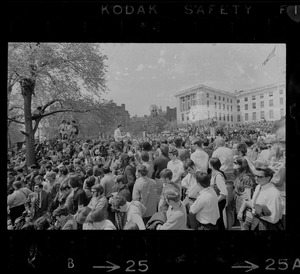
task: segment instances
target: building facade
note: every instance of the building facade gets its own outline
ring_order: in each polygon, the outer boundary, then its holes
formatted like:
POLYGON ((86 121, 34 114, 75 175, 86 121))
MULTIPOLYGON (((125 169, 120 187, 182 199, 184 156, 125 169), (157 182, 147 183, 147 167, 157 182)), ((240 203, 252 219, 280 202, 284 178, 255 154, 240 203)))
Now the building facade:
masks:
POLYGON ((263 120, 273 121, 278 120, 286 114, 286 99, 285 84, 271 85, 249 90, 237 91, 232 93, 207 86, 201 84, 178 92, 175 96, 177 100, 177 124, 188 124, 208 120, 214 118, 219 122, 224 122, 227 124, 244 123, 263 120))
POLYGON ((223 121, 230 124, 236 123, 237 115, 236 116, 237 108, 237 100, 235 94, 220 90, 210 87, 203 85, 198 85, 191 88, 180 91, 179 93, 174 96, 177 98, 177 124, 187 124, 214 118, 214 117, 219 121, 223 121))
POLYGON ((276 85, 270 85, 254 89, 236 92, 237 104, 237 122, 241 122, 243 123, 259 121, 263 120, 272 121, 280 120, 285 115, 286 111, 286 93, 285 84, 276 85))

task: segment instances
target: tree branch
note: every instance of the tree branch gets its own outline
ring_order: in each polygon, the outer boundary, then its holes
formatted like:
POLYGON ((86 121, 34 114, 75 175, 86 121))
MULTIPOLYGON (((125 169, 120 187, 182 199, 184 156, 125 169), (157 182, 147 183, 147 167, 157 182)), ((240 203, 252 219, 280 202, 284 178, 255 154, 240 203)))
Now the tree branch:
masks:
POLYGON ((17 106, 14 106, 10 108, 9 111, 12 111, 14 109, 20 109, 24 111, 25 110, 21 107, 17 106))
POLYGON ((91 111, 97 110, 99 109, 94 109, 82 110, 66 109, 62 110, 53 111, 42 115, 41 116, 40 118, 42 118, 58 113, 68 112, 72 112, 83 113, 91 111))
POLYGON ((37 119, 35 122, 35 125, 33 129, 33 133, 34 135, 36 131, 37 131, 40 120, 41 119, 37 119))
POLYGON ((11 118, 7 117, 7 118, 9 121, 21 124, 25 124, 26 123, 15 119, 18 117, 11 118))
POLYGON ((56 102, 60 102, 61 104, 61 100, 59 99, 55 99, 45 104, 42 109, 42 111, 43 113, 46 109, 48 107, 56 102))

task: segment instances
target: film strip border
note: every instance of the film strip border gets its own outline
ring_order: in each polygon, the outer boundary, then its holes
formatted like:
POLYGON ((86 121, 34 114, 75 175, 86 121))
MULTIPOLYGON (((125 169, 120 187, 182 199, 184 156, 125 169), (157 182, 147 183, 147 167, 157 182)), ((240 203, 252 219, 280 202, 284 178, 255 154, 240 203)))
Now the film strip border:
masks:
POLYGON ((293 25, 300 21, 300 6, 293 1, 242 1, 128 1, 8 1, 8 10, 12 11, 7 19, 7 36, 9 41, 21 40, 26 41, 36 40, 37 35, 41 41, 65 41, 142 42, 182 42, 187 40, 191 42, 278 42, 292 39, 293 25))

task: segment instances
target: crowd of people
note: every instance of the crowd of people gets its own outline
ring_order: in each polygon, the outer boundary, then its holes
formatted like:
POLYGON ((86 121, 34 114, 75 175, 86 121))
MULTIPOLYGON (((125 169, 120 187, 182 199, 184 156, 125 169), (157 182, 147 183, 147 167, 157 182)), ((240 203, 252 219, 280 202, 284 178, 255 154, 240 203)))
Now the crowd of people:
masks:
POLYGON ((68 130, 67 122, 63 121, 58 138, 35 143, 36 163, 30 166, 26 165, 25 148, 18 150, 10 150, 8 156, 7 203, 8 229, 37 230, 53 229, 58 230, 230 230, 234 229, 245 230, 285 230, 285 140, 272 133, 273 122, 257 123, 251 127, 235 126, 216 136, 211 136, 205 131, 191 130, 181 134, 174 132, 167 138, 160 133, 147 138, 136 139, 122 132, 122 124, 118 125, 113 137, 109 139, 81 140, 71 124, 68 130))

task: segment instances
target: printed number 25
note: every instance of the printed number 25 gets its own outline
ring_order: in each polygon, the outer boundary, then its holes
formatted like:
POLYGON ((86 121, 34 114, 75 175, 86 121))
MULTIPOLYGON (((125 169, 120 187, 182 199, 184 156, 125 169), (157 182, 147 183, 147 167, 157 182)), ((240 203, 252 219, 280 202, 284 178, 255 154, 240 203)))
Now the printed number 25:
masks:
MULTIPOLYGON (((288 269, 288 266, 287 259, 279 259, 278 262, 278 269, 280 270, 284 270, 288 269)), ((275 260, 270 258, 266 260, 266 262, 270 261, 270 264, 266 266, 266 270, 275 270, 275 267, 271 267, 275 264, 275 260)))
MULTIPOLYGON (((143 270, 142 268, 138 268, 138 271, 142 272, 146 272, 148 269, 147 260, 142 260, 138 261, 138 267, 143 267, 143 270)), ((135 261, 131 260, 129 260, 125 263, 130 263, 130 265, 126 268, 126 272, 134 272, 137 270, 133 269, 132 269, 135 265, 135 261)))

